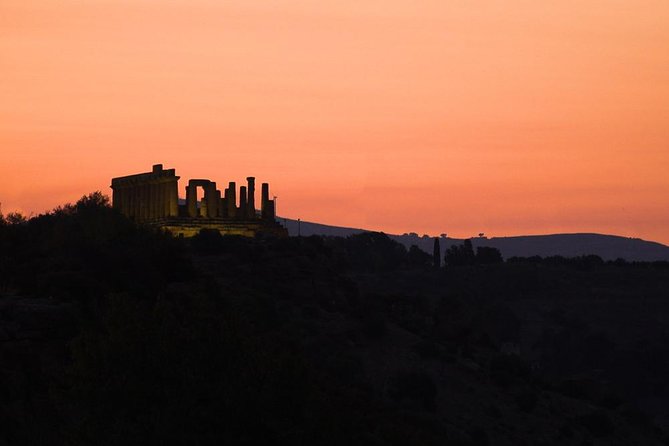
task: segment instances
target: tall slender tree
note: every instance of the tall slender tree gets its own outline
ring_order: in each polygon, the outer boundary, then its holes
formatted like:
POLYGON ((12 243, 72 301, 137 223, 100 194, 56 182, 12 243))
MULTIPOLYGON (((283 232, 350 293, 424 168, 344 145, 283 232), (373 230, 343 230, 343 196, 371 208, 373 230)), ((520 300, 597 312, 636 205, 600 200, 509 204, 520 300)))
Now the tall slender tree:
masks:
POLYGON ((434 268, 436 269, 440 268, 441 264, 440 243, 439 239, 438 237, 434 237, 433 259, 434 268))

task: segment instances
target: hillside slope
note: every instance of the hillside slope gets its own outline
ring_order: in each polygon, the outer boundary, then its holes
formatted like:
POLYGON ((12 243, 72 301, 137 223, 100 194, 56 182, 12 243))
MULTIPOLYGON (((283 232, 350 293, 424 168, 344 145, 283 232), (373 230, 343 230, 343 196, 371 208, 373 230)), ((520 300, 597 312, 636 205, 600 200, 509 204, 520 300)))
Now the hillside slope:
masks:
MULTIPOLYGON (((577 234, 560 234, 483 238, 476 238, 472 240, 474 246, 491 246, 499 249, 504 257, 558 256, 571 257, 593 254, 600 256, 605 260, 614 260, 618 258, 623 258, 629 261, 669 261, 669 247, 660 243, 633 238, 592 233, 579 233, 577 234)), ((333 236, 345 236, 368 231, 364 229, 340 227, 302 221, 299 225, 299 233, 304 236, 316 235, 333 236)), ((413 244, 431 254, 433 247, 433 239, 429 237, 421 237, 414 235, 388 235, 408 248, 413 244)), ((286 226, 291 236, 298 235, 298 221, 280 217, 281 222, 286 226)), ((445 237, 440 239, 442 251, 454 244, 461 244, 464 240, 445 237)))
POLYGON ((369 232, 346 237, 243 238, 205 231, 190 239, 176 238, 148 227, 137 226, 110 208, 104 197, 95 194, 53 212, 22 222, 0 221, 0 445, 313 444, 508 446, 659 445, 668 444, 669 420, 669 354, 667 338, 669 264, 544 262, 539 259, 435 268, 430 255, 407 249, 383 234, 369 232))

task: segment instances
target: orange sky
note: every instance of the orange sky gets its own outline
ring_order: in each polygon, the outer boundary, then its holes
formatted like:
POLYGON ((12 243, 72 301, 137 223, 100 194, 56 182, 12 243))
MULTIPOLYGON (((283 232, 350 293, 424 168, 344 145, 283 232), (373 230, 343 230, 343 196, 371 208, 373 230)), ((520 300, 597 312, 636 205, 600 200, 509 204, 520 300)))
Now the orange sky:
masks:
POLYGON ((313 221, 400 233, 409 231, 465 237, 484 232, 490 236, 563 232, 601 232, 669 242, 669 3, 665 0, 497 0, 493 1, 449 0, 405 1, 207 0, 0 0, 0 199, 3 211, 41 212, 95 190, 109 191, 110 177, 147 171, 154 162, 175 168, 182 178, 205 177, 223 183, 255 175, 259 182, 269 181, 281 215, 313 221))

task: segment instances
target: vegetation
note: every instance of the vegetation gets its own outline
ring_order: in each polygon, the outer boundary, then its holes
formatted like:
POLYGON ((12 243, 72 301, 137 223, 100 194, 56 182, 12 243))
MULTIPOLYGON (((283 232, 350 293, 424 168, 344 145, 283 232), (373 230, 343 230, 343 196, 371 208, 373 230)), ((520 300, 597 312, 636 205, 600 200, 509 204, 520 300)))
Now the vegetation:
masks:
POLYGON ((474 252, 470 242, 445 250, 445 266, 435 269, 433 256, 413 247, 408 250, 378 232, 345 237, 311 237, 251 239, 204 231, 192 239, 175 238, 152 228, 136 226, 109 207, 108 198, 96 193, 31 220, 16 215, 0 218, 0 445, 7 444, 344 444, 499 445, 534 444, 661 444, 666 441, 669 359, 667 331, 669 272, 666 263, 605 262, 597 257, 503 259, 496 249, 480 247, 474 252))

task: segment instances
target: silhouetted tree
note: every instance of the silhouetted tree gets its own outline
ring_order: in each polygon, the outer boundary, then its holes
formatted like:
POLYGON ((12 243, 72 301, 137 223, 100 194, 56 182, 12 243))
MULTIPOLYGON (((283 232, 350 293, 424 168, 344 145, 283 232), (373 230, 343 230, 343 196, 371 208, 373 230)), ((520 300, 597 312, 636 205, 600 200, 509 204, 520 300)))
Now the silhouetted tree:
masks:
POLYGON ((444 260, 447 266, 461 266, 474 264, 476 259, 473 248, 472 243, 470 239, 465 239, 463 245, 453 245, 446 251, 444 260))
POLYGON ((439 238, 435 236, 434 240, 433 255, 433 262, 435 269, 438 269, 441 265, 441 258, 440 245, 439 238))
POLYGON ((503 262, 503 258, 500 251, 496 248, 492 247, 477 247, 476 252, 476 262, 479 264, 488 264, 501 263, 503 262))
POLYGON ((395 269, 407 261, 407 251, 405 247, 399 243, 389 238, 386 234, 378 232, 365 232, 358 234, 352 235, 343 240, 349 255, 350 260, 353 265, 361 269, 371 271, 386 271, 395 269))
POLYGON ((429 254, 424 251, 414 244, 410 246, 407 256, 407 261, 409 265, 414 266, 419 266, 423 267, 429 264, 431 260, 429 254))
POLYGON ((18 212, 10 212, 4 219, 5 222, 10 225, 16 225, 23 224, 27 222, 27 218, 25 216, 18 212))

